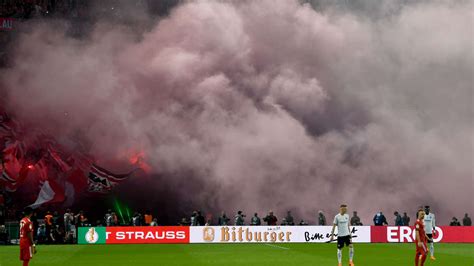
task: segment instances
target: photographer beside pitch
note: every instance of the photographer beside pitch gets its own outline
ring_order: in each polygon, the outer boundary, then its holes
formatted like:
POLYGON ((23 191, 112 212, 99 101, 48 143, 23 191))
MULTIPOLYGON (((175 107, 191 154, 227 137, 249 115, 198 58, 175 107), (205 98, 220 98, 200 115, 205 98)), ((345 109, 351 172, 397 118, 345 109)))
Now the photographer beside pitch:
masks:
POLYGON ((347 213, 347 205, 343 204, 340 207, 340 213, 335 216, 331 233, 331 237, 330 242, 334 241, 334 232, 337 225, 338 231, 337 244, 337 248, 338 266, 342 266, 342 250, 345 245, 349 247, 349 266, 354 266, 353 260, 354 252, 354 248, 353 248, 351 232, 349 222, 350 221, 349 216, 347 213))
POLYGON ((34 229, 33 224, 30 219, 32 215, 33 211, 31 208, 27 207, 24 211, 24 218, 20 222, 20 260, 23 261, 23 266, 28 266, 31 259, 36 252, 36 247, 34 243, 33 236, 34 229))

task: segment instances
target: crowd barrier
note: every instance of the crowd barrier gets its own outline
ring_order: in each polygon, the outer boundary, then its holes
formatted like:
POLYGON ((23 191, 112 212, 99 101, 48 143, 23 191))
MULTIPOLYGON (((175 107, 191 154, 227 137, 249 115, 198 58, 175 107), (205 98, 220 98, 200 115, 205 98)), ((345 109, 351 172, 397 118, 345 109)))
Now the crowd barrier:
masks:
MULTIPOLYGON (((145 244, 168 243, 328 243, 331 238, 331 226, 197 226, 193 227, 183 226, 160 226, 154 227, 149 226, 145 227, 80 227, 78 231, 78 244, 145 244)), ((351 228, 353 243, 408 243, 414 241, 415 231, 413 227, 403 226, 356 226, 351 228)), ((474 227, 458 227, 442 226, 437 228, 434 237, 434 242, 451 243, 474 243, 474 227)))

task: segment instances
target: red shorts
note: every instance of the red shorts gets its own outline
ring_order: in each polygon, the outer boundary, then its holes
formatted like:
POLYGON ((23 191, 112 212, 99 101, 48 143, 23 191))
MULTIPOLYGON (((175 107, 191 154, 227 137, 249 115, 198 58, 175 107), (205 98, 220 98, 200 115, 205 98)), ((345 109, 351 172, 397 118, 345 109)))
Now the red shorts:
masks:
POLYGON ((419 247, 417 243, 416 253, 418 254, 422 254, 423 255, 427 253, 427 247, 426 243, 422 243, 422 247, 419 247))
POLYGON ((24 246, 20 245, 20 260, 25 261, 30 261, 33 255, 32 251, 32 247, 28 245, 29 246, 24 246))

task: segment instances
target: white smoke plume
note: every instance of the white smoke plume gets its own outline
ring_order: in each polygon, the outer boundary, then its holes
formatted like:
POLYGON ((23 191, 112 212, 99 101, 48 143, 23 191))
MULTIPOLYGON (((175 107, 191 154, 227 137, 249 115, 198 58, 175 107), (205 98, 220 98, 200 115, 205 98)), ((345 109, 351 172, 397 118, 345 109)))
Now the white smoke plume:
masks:
POLYGON ((12 67, 1 72, 0 79, 6 107, 22 120, 50 132, 64 143, 69 143, 79 131, 92 144, 90 152, 104 162, 126 162, 128 154, 141 151, 152 168, 152 175, 160 176, 160 183, 143 179, 143 186, 166 186, 186 202, 189 212, 193 209, 262 212, 272 209, 281 215, 290 208, 299 216, 313 222, 319 209, 334 215, 340 203, 347 203, 352 210, 358 210, 366 224, 376 211, 383 210, 390 221, 393 210, 406 211, 412 215, 419 205, 429 204, 445 225, 451 217, 473 212, 473 65, 473 1, 420 1, 409 4, 402 1, 354 1, 352 5, 325 5, 323 0, 310 2, 261 0, 257 1, 194 1, 182 3, 171 11, 169 15, 145 30, 99 20, 84 39, 67 36, 67 27, 47 22, 38 23, 16 40, 12 67))

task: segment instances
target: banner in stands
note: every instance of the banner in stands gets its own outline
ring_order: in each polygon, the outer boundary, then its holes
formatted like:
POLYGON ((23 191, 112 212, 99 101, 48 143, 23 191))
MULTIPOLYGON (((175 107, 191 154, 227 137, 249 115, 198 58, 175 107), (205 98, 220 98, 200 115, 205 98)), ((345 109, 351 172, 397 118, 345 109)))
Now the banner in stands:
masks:
MULTIPOLYGON (((203 227, 200 226, 196 227, 190 227, 190 242, 193 243, 329 243, 331 236, 331 232, 332 226, 207 226, 203 227)), ((352 232, 353 242, 370 242, 370 227, 352 227, 352 232)), ((335 240, 337 237, 337 231, 336 229, 335 240)))
MULTIPOLYGON (((371 231, 371 243, 409 243, 414 242, 416 232, 413 227, 403 226, 399 227, 397 226, 372 226, 371 231)), ((436 232, 433 236, 433 242, 450 243, 474 243, 474 227, 446 226, 436 227, 436 232)))
POLYGON ((189 227, 181 226, 161 226, 157 227, 145 226, 139 227, 80 227, 78 233, 78 244, 142 244, 177 243, 189 243, 189 227))
POLYGON ((13 29, 13 25, 14 19, 12 18, 0 18, 0 30, 11 30, 13 29))

